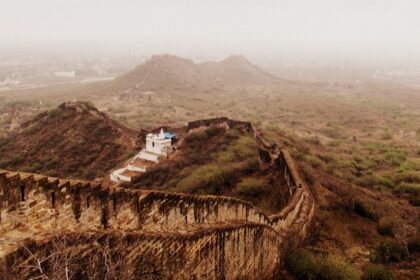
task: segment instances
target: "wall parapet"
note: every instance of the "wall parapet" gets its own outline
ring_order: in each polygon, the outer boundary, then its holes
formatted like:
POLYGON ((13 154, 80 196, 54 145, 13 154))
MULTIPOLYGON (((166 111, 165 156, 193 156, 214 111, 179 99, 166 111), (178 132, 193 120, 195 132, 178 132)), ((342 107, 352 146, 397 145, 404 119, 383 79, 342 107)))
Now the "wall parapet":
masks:
MULTIPOLYGON (((290 155, 286 150, 280 150, 272 161, 281 173, 286 187, 290 190, 290 199, 286 206, 278 213, 269 217, 261 213, 249 202, 230 197, 216 196, 203 196, 147 190, 137 190, 125 188, 122 184, 115 186, 111 189, 105 188, 98 183, 75 180, 67 180, 29 173, 0 170, 0 260, 10 256, 17 257, 16 253, 22 241, 35 236, 51 236, 75 231, 87 233, 92 232, 110 232, 117 231, 142 236, 158 232, 161 239, 158 243, 174 248, 168 244, 181 236, 194 236, 198 241, 177 244, 182 247, 195 248, 191 243, 206 244, 208 250, 212 250, 217 242, 213 240, 215 234, 224 234, 229 237, 229 230, 236 227, 247 227, 255 229, 254 238, 263 232, 267 239, 263 241, 276 250, 268 261, 276 264, 287 246, 298 244, 306 236, 315 208, 315 203, 307 185, 301 178, 296 164, 290 155), (1 241, 7 237, 8 245, 1 241), (206 237, 214 241, 206 242, 206 237)), ((258 270, 254 265, 265 266, 269 274, 274 274, 274 267, 256 260, 254 264, 246 264, 258 270)), ((233 240, 222 244, 226 246, 225 254, 236 246, 233 240)), ((202 274, 216 279, 214 263, 212 271, 202 274)), ((228 263, 230 271, 240 268, 233 263, 228 263)), ((221 251, 211 253, 213 257, 220 258, 221 251)), ((182 275, 186 278, 191 279, 187 269, 182 275)), ((233 274, 225 279, 234 279, 241 274, 233 274)), ((261 271, 254 275, 264 276, 261 271)), ((206 259, 206 268, 211 260, 206 259)), ((144 241, 137 241, 144 245, 144 241)), ((156 265, 163 265, 157 261, 156 265)), ((220 241, 220 236, 215 239, 220 241)))

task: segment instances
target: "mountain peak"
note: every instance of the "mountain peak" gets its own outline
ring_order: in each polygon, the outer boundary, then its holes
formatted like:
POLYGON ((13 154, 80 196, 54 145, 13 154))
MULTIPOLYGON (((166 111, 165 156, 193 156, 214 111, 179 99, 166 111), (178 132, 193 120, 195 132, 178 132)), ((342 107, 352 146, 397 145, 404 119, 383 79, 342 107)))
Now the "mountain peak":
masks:
POLYGON ((148 63, 154 64, 169 63, 183 63, 194 64, 193 60, 182 58, 178 56, 170 54, 163 54, 161 55, 154 55, 149 59, 145 62, 148 63))
POLYGON ((228 63, 241 63, 252 64, 242 55, 230 55, 230 56, 226 58, 221 62, 228 63))
POLYGON ((57 109, 60 110, 65 110, 69 109, 71 110, 75 110, 78 112, 93 112, 98 113, 99 111, 98 109, 88 102, 84 101, 80 101, 74 100, 75 101, 66 102, 61 104, 57 109))
POLYGON ((220 62, 211 62, 195 63, 190 59, 183 58, 173 55, 165 54, 163 55, 154 55, 144 63, 137 66, 134 70, 119 78, 117 82, 124 90, 128 87, 143 91, 148 90, 160 92, 171 91, 184 91, 193 92, 207 91, 211 89, 239 89, 268 86, 269 87, 279 82, 277 78, 265 72, 255 65, 251 63, 242 55, 232 55, 220 62))

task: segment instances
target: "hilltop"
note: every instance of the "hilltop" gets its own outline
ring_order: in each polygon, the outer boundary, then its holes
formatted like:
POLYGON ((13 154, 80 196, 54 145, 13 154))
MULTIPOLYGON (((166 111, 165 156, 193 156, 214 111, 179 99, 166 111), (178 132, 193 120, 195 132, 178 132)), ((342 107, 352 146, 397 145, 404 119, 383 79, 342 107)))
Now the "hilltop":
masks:
POLYGON ((1 139, 0 152, 0 167, 15 170, 23 170, 31 172, 41 172, 56 176, 61 176, 91 179, 102 176, 110 169, 127 159, 136 149, 137 132, 112 119, 89 104, 84 102, 67 102, 60 105, 57 109, 42 113, 22 125, 22 131, 14 135, 1 139))
POLYGON ((258 67, 252 64, 242 56, 231 56, 219 62, 211 62, 195 63, 191 60, 165 54, 167 55, 154 55, 144 63, 139 65, 133 70, 117 79, 115 83, 124 87, 134 87, 135 89, 156 91, 177 90, 185 90, 204 91, 212 89, 217 90, 240 88, 268 86, 272 86, 280 83, 280 80, 274 76, 267 73, 258 67))

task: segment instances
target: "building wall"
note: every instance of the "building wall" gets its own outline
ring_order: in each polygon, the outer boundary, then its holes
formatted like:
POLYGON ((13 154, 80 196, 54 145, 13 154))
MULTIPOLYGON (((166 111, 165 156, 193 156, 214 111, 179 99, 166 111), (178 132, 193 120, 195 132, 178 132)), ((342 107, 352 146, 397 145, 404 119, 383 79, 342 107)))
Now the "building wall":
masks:
POLYGON ((147 151, 142 151, 144 150, 140 151, 139 155, 141 159, 147 160, 155 162, 159 162, 158 161, 159 156, 155 154, 148 153, 147 151))
POLYGON ((165 150, 166 147, 171 147, 171 141, 170 139, 158 140, 154 140, 151 138, 146 138, 146 150, 154 153, 162 155, 166 155, 165 150))

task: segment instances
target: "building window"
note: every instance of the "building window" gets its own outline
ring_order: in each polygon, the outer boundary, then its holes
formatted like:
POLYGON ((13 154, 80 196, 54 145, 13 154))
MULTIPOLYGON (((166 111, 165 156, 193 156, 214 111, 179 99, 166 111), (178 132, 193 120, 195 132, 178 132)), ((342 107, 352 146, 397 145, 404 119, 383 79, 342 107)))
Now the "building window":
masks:
POLYGON ((154 141, 153 143, 152 141, 152 147, 156 146, 155 145, 154 141))

